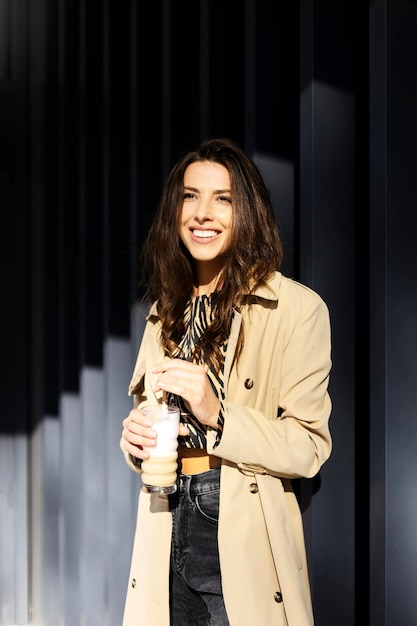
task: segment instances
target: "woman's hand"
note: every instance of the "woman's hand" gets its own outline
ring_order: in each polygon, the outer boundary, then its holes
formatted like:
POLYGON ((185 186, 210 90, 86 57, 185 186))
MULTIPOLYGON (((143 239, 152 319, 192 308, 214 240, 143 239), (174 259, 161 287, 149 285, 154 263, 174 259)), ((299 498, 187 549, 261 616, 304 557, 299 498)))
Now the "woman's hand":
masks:
POLYGON ((127 417, 123 421, 122 442, 122 446, 125 451, 135 457, 143 460, 149 457, 148 452, 143 449, 143 446, 152 447, 156 445, 156 431, 152 429, 152 423, 147 416, 146 418, 139 409, 132 409, 127 417))
POLYGON ((220 401, 216 396, 209 380, 203 368, 199 365, 180 359, 166 359, 154 366, 151 370, 153 374, 160 374, 155 384, 152 388, 154 392, 160 390, 181 396, 185 401, 190 411, 201 423, 211 427, 216 428, 220 409, 220 401))
MULTIPOLYGON (((132 409, 129 414, 122 422, 123 427, 122 436, 122 448, 128 453, 135 457, 143 460, 149 457, 148 452, 142 447, 152 447, 156 445, 157 432, 152 427, 152 422, 148 417, 143 415, 140 409, 132 409)), ((180 424, 179 429, 179 435, 186 436, 189 432, 187 427, 180 424)))

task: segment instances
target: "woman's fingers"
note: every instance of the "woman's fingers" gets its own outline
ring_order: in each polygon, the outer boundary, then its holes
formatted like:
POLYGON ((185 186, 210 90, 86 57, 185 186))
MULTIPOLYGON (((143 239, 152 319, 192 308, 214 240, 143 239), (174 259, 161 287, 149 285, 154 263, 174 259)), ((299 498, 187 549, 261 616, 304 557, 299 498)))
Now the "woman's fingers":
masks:
POLYGON ((161 390, 165 390, 180 396, 189 401, 198 402, 198 400, 203 401, 205 395, 210 387, 208 379, 202 367, 198 365, 179 359, 172 359, 161 362, 151 369, 153 373, 160 374, 153 388, 154 391, 161 390))
MULTIPOLYGON (((128 416, 123 420, 122 443, 123 449, 128 453, 135 457, 143 460, 149 457, 148 452, 142 448, 156 446, 156 437, 157 433, 151 428, 151 421, 147 418, 137 409, 133 409, 128 416)), ((189 433, 187 426, 179 423, 179 436, 187 436, 189 433)))
POLYGON ((156 432, 152 428, 151 422, 137 409, 133 409, 126 418, 122 422, 123 427, 122 434, 122 444, 125 451, 138 458, 144 459, 148 457, 148 453, 143 448, 144 446, 149 447, 155 446, 156 440, 156 432))
POLYGON ((214 392, 207 375, 202 367, 193 363, 179 359, 171 359, 160 362, 151 369, 153 374, 159 374, 155 385, 152 387, 153 391, 161 390, 181 396, 186 402, 193 415, 203 423, 216 428, 220 407, 220 403, 214 392))

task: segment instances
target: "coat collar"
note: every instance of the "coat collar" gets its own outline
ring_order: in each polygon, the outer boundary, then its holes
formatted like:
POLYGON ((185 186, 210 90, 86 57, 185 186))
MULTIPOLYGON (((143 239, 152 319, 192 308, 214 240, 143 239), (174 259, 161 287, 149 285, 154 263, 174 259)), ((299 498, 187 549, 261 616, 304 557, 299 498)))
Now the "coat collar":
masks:
MULTIPOLYGON (((257 299, 262 299, 272 301, 278 301, 280 287, 281 283, 282 275, 280 272, 276 272, 268 281, 266 285, 257 289, 251 293, 249 291, 247 295, 257 299)), ((157 301, 154 301, 151 306, 147 318, 148 320, 152 317, 159 317, 157 309, 157 301)))
POLYGON ((282 275, 280 272, 275 272, 273 276, 268 280, 266 285, 257 289, 252 292, 248 292, 248 295, 253 296, 251 297, 272 301, 278 301, 282 275))

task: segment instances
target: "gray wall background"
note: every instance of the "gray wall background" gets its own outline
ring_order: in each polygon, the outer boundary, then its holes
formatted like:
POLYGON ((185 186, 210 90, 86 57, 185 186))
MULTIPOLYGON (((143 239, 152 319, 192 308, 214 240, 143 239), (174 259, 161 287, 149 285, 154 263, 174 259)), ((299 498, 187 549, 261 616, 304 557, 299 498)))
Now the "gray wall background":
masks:
POLYGON ((359 622, 373 626, 407 626, 417 623, 416 377, 417 373, 416 247, 417 95, 415 65, 417 50, 417 6, 415 0, 341 0, 251 0, 223 2, 216 0, 117 0, 0 0, 0 185, 3 342, 0 357, 0 625, 117 626, 121 624, 138 493, 138 479, 125 466, 118 448, 122 421, 132 406, 126 392, 144 322, 136 283, 137 253, 153 214, 164 177, 181 150, 202 137, 224 135, 239 141, 258 163, 268 183, 287 250, 284 272, 315 288, 329 304, 333 333, 332 413, 333 455, 314 481, 299 481, 299 495, 304 517, 317 626, 350 626, 359 622))

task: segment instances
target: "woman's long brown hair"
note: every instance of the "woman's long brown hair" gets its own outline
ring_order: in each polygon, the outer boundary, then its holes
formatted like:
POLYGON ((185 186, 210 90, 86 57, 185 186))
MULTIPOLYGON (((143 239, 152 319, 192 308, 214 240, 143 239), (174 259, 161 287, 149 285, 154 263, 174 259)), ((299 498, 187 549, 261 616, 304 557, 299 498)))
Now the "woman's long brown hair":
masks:
MULTIPOLYGON (((216 138, 206 140, 183 155, 174 166, 168 176, 162 192, 158 208, 141 253, 141 283, 145 288, 144 299, 148 301, 157 300, 158 313, 162 324, 161 337, 162 346, 167 356, 180 356, 179 344, 184 334, 184 311, 193 293, 194 279, 193 260, 181 241, 178 232, 183 200, 183 185, 185 169, 193 162, 209 161, 223 165, 230 174, 233 207, 231 240, 224 266, 212 303, 215 310, 214 321, 205 332, 195 350, 194 361, 208 363, 219 369, 222 363, 220 347, 229 336, 234 309, 238 310, 244 296, 265 285, 269 277, 280 267, 283 256, 283 248, 275 220, 269 192, 256 165, 239 146, 229 139, 216 138)), ((239 355, 243 343, 243 328, 236 351, 239 355)))

